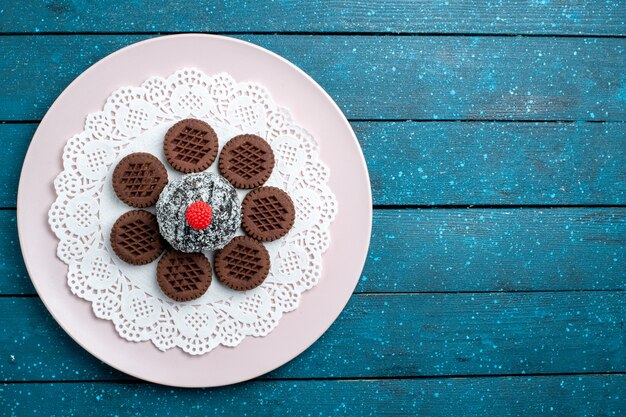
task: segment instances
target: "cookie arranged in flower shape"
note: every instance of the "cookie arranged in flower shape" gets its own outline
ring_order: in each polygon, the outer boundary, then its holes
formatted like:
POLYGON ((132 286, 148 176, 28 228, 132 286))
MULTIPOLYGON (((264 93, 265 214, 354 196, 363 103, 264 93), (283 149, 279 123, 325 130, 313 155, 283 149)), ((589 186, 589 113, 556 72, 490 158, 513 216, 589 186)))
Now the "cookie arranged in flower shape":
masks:
POLYGON ((293 225, 295 220, 295 209, 292 201, 288 194, 282 190, 276 187, 260 187, 248 193, 244 199, 243 204, 243 228, 247 234, 256 239, 263 241, 274 241, 286 235, 293 225))
POLYGON ((226 179, 235 186, 239 188, 249 189, 257 187, 264 183, 269 179, 275 163, 273 151, 268 143, 263 139, 257 135, 246 134, 233 137, 224 147, 220 156, 219 163, 219 170, 226 179))
POLYGON ((255 288, 263 282, 269 272, 270 263, 269 254, 267 250, 262 243, 252 238, 245 236, 239 236, 232 239, 228 245, 218 252, 215 258, 215 263, 216 275, 221 282, 232 289, 237 290, 247 290, 255 288))
POLYGON ((145 208, 155 204, 168 181, 167 171, 161 162, 151 154, 139 152, 128 155, 121 160, 116 167, 113 174, 113 188, 118 198, 131 207, 141 208, 145 208))
POLYGON ((165 136, 164 143, 164 149, 165 157, 172 167, 178 171, 185 173, 191 173, 204 171, 213 163, 217 156, 219 147, 217 135, 211 126, 204 122, 196 119, 186 119, 177 123, 169 129, 165 136))
POLYGON ((169 297, 177 301, 188 301, 196 299, 206 292, 210 285, 212 278, 211 265, 207 258, 201 253, 186 253, 178 251, 168 251, 160 260, 157 267, 157 277, 158 283, 163 292, 169 297))
POLYGON ((148 153, 140 152, 129 154, 118 163, 113 174, 113 187, 119 199, 131 207, 146 208, 156 204, 156 215, 144 210, 133 210, 121 215, 111 230, 111 248, 122 261, 135 265, 146 265, 158 259, 156 279, 163 293, 175 301, 184 302, 199 298, 208 290, 212 280, 211 262, 203 253, 215 251, 214 264, 219 281, 233 290, 244 291, 253 289, 262 284, 270 272, 270 256, 262 241, 269 242, 285 236, 294 224, 295 208, 289 195, 279 188, 262 186, 270 177, 275 164, 274 154, 269 144, 257 135, 245 134, 234 137, 223 148, 219 158, 219 174, 205 172, 215 161, 219 152, 217 135, 208 123, 196 119, 185 119, 173 125, 166 134, 164 140, 164 153, 169 164, 184 176, 168 182, 167 171, 159 159, 148 153), (235 188, 252 189, 241 203, 235 188), (241 227, 249 236, 235 236, 241 227))
POLYGON ((160 234, 157 219, 155 215, 145 210, 134 210, 126 213, 119 217, 113 226, 111 232, 111 245, 113 250, 119 258, 128 263, 136 265, 142 265, 147 264, 157 259, 161 254, 165 247, 163 239, 160 234))

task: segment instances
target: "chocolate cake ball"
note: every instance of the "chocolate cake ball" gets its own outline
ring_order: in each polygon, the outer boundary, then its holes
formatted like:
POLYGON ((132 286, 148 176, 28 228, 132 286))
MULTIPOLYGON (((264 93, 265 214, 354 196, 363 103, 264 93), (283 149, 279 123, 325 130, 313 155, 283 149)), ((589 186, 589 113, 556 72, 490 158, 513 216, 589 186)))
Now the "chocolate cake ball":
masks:
POLYGON ((222 177, 216 174, 202 172, 186 175, 177 180, 171 181, 163 190, 156 205, 157 217, 161 234, 175 249, 185 252, 197 252, 220 249, 230 241, 241 224, 241 205, 234 187, 222 177))

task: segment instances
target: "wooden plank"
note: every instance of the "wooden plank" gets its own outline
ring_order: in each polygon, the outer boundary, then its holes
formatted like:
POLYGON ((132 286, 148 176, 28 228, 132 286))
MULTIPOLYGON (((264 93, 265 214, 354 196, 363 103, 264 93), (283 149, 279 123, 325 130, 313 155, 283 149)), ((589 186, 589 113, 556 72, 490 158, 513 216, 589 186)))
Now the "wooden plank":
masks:
POLYGON ((388 210, 375 212, 370 250, 359 288, 363 291, 485 291, 608 289, 626 289, 626 209, 474 209, 436 210, 388 210))
POLYGON ((592 0, 576 2, 512 0, 504 2, 486 2, 478 0, 465 0, 445 2, 427 0, 383 2, 372 0, 354 0, 331 2, 298 0, 269 5, 265 2, 253 2, 238 0, 208 4, 204 1, 185 1, 185 8, 166 0, 151 1, 149 9, 144 4, 119 0, 106 2, 74 1, 68 2, 34 1, 23 4, 8 1, 0 12, 0 26, 5 33, 33 32, 187 32, 316 32, 455 33, 524 34, 594 34, 615 35, 624 34, 625 9, 619 1, 592 0))
MULTIPOLYGON (((265 47, 287 58, 307 72, 332 95, 349 118, 366 119, 490 119, 533 120, 626 120, 626 93, 620 78, 626 68, 623 52, 626 38, 605 39, 528 37, 326 36, 244 35, 237 37, 265 47)), ((142 36, 111 35, 107 36, 4 36, 0 38, 0 79, 10 80, 0 92, 0 120, 35 120, 41 118, 56 96, 77 76, 91 64, 121 47, 146 38, 142 36)))
POLYGON ((0 213, 0 295, 30 295, 36 293, 25 267, 19 244, 15 211, 11 210, 2 210, 0 213))
MULTIPOLYGON (((375 210, 370 251, 356 292, 526 291, 573 290, 626 290, 626 208, 606 209, 584 209, 461 209, 375 210)), ((0 294, 33 294, 34 290, 23 265, 18 246, 14 212, 0 210, 0 294)))
POLYGON ((352 123, 361 142, 369 169, 375 204, 393 205, 492 204, 625 204, 626 197, 626 123, 463 123, 459 122, 443 123, 352 123))
MULTIPOLYGON (((338 320, 325 335, 301 356, 270 374, 268 378, 359 378, 429 376, 499 375, 559 373, 626 372, 626 335, 623 325, 626 309, 626 292, 558 292, 553 293, 494 293, 354 295, 338 320)), ((3 318, 0 342, 0 377, 6 381, 126 379, 87 354, 63 332, 37 298, 0 298, 0 313, 3 318)))
POLYGON ((16 206, 18 184, 23 162, 29 145, 38 124, 0 124, 0 137, 2 140, 2 152, 0 152, 0 163, 2 167, 0 171, 0 207, 5 208, 12 208, 16 206))
POLYGON ((49 416, 130 415, 162 416, 165 409, 172 416, 238 415, 247 416, 287 415, 360 416, 404 416, 409 415, 482 417, 486 415, 509 416, 536 416, 545 415, 568 416, 621 416, 626 412, 626 407, 623 397, 626 381, 626 375, 587 375, 581 376, 473 378, 393 380, 257 381, 223 388, 199 390, 177 389, 152 384, 78 383, 49 384, 35 383, 7 385, 0 387, 0 405, 7 415, 18 416, 42 415, 49 416))
MULTIPOLYGON (((362 145, 371 177, 374 205, 451 205, 530 204, 536 205, 591 204, 625 204, 626 198, 626 123, 481 123, 447 122, 420 123, 404 122, 353 122, 352 125, 362 145)), ((5 153, 0 154, 0 162, 5 168, 0 174, 0 206, 14 208, 20 169, 27 147, 37 124, 0 124, 0 137, 6 138, 5 153)))

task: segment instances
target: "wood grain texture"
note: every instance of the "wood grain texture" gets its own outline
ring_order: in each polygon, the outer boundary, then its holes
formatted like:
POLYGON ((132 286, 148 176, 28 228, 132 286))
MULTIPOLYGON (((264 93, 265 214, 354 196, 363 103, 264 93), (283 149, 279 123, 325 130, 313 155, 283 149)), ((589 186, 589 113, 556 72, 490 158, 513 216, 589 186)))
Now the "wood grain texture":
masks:
MULTIPOLYGON (((483 123, 449 122, 415 123, 411 122, 351 122, 364 151, 371 179, 374 205, 490 205, 521 204, 525 205, 602 204, 626 204, 626 123, 483 123)), ((15 207, 19 174, 26 150, 37 124, 0 124, 0 137, 8 138, 4 152, 0 156, 0 164, 6 168, 0 172, 0 207, 15 207)))
POLYGON ((36 293, 26 270, 20 249, 17 228, 16 215, 15 211, 9 210, 2 210, 0 213, 0 295, 4 296, 11 295, 31 295, 36 293))
POLYGON ((0 152, 0 185, 0 207, 5 208, 12 208, 16 207, 18 184, 23 162, 29 145, 37 127, 37 124, 0 124, 0 137, 2 141, 2 152, 0 152))
MULTIPOLYGON (((465 209, 375 210, 370 251, 356 292, 530 291, 595 290, 622 290, 626 288, 626 209, 560 209, 465 209)), ((34 294, 34 290, 26 272, 19 251, 14 211, 0 211, 0 294, 34 294)))
POLYGON ((370 250, 359 288, 366 291, 495 291, 577 289, 626 289, 626 209, 468 209, 436 210, 388 210, 375 212, 370 250))
MULTIPOLYGON (((626 292, 607 293, 589 292, 559 293, 406 294, 354 295, 340 317, 324 336, 302 355, 270 374, 269 378, 342 378, 565 373, 609 372, 626 372, 626 333, 623 328, 626 315, 626 292)), ((120 374, 103 365, 72 341, 63 333, 37 298, 0 298, 0 313, 3 318, 0 349, 0 374, 5 381, 25 380, 120 379, 120 374)))
MULTIPOLYGON (((243 35, 237 37, 265 47, 290 60, 307 72, 327 90, 350 119, 500 119, 523 120, 626 120, 625 60, 623 55, 626 38, 597 39, 575 38, 482 37, 340 36, 285 36, 243 35)), ((0 38, 0 79, 13 80, 0 91, 0 120, 38 120, 62 90, 91 64, 123 46, 147 38, 143 36, 112 35, 108 36, 4 36, 0 38)))
POLYGON ((562 0, 544 1, 515 0, 503 1, 460 0, 447 2, 424 0, 377 1, 373 0, 321 1, 303 1, 259 2, 240 0, 224 2, 186 1, 184 7, 174 2, 164 0, 150 1, 149 6, 143 1, 130 2, 119 0, 104 2, 54 0, 25 2, 7 2, 0 12, 0 26, 5 33, 33 32, 238 32, 327 32, 446 33, 535 34, 600 34, 617 35, 624 34, 625 9, 619 1, 592 0, 566 1, 562 0))
POLYGON ((142 383, 124 385, 113 383, 75 383, 49 384, 35 383, 0 386, 0 406, 8 415, 27 416, 68 416, 121 415, 163 416, 164 409, 169 415, 192 416, 285 416, 290 415, 351 416, 403 416, 410 415, 483 417, 487 415, 508 416, 535 416, 544 415, 567 416, 619 416, 626 412, 623 391, 626 375, 591 375, 583 376, 477 378, 347 381, 257 381, 218 389, 196 390, 175 389, 142 383))
POLYGON ((460 122, 438 123, 360 123, 352 122, 353 127, 361 143, 367 161, 375 204, 394 205, 428 205, 461 204, 474 205, 505 204, 545 205, 556 204, 622 204, 626 202, 626 123, 464 123, 460 122))

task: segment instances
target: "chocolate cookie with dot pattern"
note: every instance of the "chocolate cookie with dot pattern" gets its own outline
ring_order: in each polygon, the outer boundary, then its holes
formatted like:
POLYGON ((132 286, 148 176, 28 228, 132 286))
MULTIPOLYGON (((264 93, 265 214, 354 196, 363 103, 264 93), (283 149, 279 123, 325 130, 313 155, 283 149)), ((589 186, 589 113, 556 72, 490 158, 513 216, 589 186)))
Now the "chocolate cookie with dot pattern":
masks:
POLYGON ((160 260, 157 267, 157 280, 160 287, 164 294, 176 301, 182 302, 194 300, 202 296, 207 290, 211 284, 212 276, 211 265, 207 257, 200 253, 187 253, 174 250, 168 250, 160 260))
POLYGON ((260 136, 250 134, 238 135, 232 139, 223 147, 219 160, 219 169, 222 175, 234 186, 238 188, 251 189, 259 186, 265 183, 269 178, 274 167, 275 161, 273 152, 270 145, 260 136))
POLYGON ((252 237, 261 241, 274 241, 286 235, 294 224, 295 218, 295 208, 291 199, 286 192, 276 187, 261 187, 249 192, 245 197, 242 204, 242 226, 246 233, 252 237))
POLYGON ((216 253, 214 262, 217 277, 223 284, 234 290, 242 291, 249 290, 257 287, 263 283, 269 273, 270 267, 270 260, 268 251, 261 242, 246 236, 239 236, 234 238, 222 249, 216 253))
POLYGON ((205 122, 197 119, 185 119, 173 125, 167 132, 164 141, 164 151, 167 161, 171 164, 174 169, 184 173, 193 173, 206 170, 215 160, 217 156, 219 147, 217 135, 211 126, 205 122))
POLYGON ((116 255, 125 262, 135 265, 142 265, 150 263, 159 257, 164 249, 164 241, 160 234, 156 216, 144 210, 134 210, 121 215, 114 224, 111 231, 110 240, 111 246, 116 255))
POLYGON ((119 162, 113 172, 112 181, 113 188, 118 198, 128 205, 137 208, 144 208, 155 204, 158 199, 161 192, 168 182, 167 171, 161 162, 154 156, 148 153, 138 152, 129 154, 119 162))

